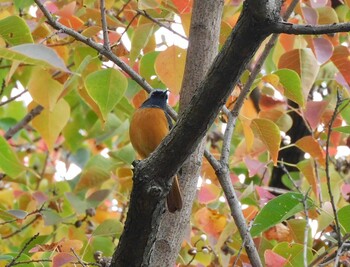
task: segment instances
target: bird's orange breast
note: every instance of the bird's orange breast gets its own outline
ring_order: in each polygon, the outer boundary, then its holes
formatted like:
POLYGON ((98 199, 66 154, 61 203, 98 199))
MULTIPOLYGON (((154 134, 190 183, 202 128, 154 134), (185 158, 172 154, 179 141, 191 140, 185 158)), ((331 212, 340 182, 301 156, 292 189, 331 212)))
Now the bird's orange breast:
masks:
POLYGON ((136 110, 131 120, 130 125, 129 133, 131 142, 133 146, 142 159, 148 157, 158 146, 164 138, 169 132, 169 127, 167 119, 165 113, 162 109, 158 108, 140 108, 136 110))

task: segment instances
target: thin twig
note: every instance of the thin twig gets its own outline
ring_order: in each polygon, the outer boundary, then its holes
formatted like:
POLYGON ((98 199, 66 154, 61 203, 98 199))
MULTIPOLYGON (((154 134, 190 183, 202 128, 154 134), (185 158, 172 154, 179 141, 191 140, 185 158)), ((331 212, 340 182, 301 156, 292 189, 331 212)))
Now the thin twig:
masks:
POLYGON ((76 253, 73 248, 70 249, 74 255, 77 259, 80 264, 84 267, 86 267, 85 263, 84 263, 76 253))
MULTIPOLYGON (((250 234, 243 215, 238 198, 234 189, 232 183, 230 179, 229 170, 227 163, 217 159, 207 151, 204 152, 208 160, 213 167, 218 177, 221 186, 223 190, 227 200, 229 206, 231 211, 231 215, 233 218, 241 236, 243 244, 245 248, 252 265, 253 266, 262 266, 259 255, 254 244, 252 237, 250 234)), ((224 142, 230 142, 231 138, 228 137, 231 131, 233 132, 233 116, 230 115, 228 124, 225 133, 224 142)), ((222 152, 222 157, 226 158, 225 154, 230 152, 226 150, 222 152)))
POLYGON ((0 103, 0 107, 9 103, 15 100, 27 92, 29 91, 26 89, 17 95, 12 97, 7 100, 0 103))
POLYGON ((124 11, 126 7, 131 1, 132 0, 128 0, 118 12, 117 11, 116 18, 119 19, 120 14, 124 11))
POLYGON ((319 176, 318 165, 317 161, 313 160, 314 164, 315 176, 316 176, 317 186, 319 202, 319 206, 322 207, 323 205, 323 199, 321 185, 321 181, 319 176))
POLYGON ((337 235, 338 245, 339 249, 342 245, 342 239, 340 230, 340 226, 338 218, 337 211, 331 186, 331 180, 329 166, 329 162, 330 160, 329 155, 329 151, 330 139, 332 132, 332 127, 335 120, 337 116, 338 109, 342 101, 340 95, 339 91, 337 89, 337 94, 336 105, 328 126, 328 132, 326 142, 326 152, 325 150, 326 158, 326 164, 325 168, 327 184, 328 192, 334 216, 335 222, 335 231, 337 235))
POLYGON ((19 259, 22 254, 27 247, 28 247, 30 243, 36 239, 39 235, 39 233, 36 234, 29 239, 24 245, 20 251, 15 258, 13 258, 11 262, 5 266, 8 267, 13 266, 17 259, 19 259))
POLYGON ((43 166, 40 176, 42 180, 44 177, 44 176, 46 169, 48 161, 49 155, 49 151, 46 151, 46 153, 43 166))
POLYGON ((303 246, 304 244, 303 251, 303 257, 304 267, 307 267, 308 265, 307 261, 308 241, 309 223, 309 217, 308 212, 307 199, 309 195, 311 188, 311 186, 308 190, 305 195, 301 190, 300 187, 296 184, 294 180, 291 176, 288 170, 282 162, 281 166, 280 166, 289 179, 297 190, 297 191, 303 195, 302 203, 303 205, 305 215, 305 219, 306 223, 304 231, 304 237, 303 246))
POLYGON ((130 27, 135 19, 141 14, 137 13, 136 13, 124 29, 124 30, 121 34, 119 38, 111 47, 112 48, 116 46, 120 43, 121 40, 123 35, 127 32, 130 27))
POLYGON ((12 127, 5 133, 4 138, 7 140, 11 139, 15 134, 23 128, 32 120, 38 115, 41 113, 44 108, 40 105, 38 105, 29 112, 22 120, 12 127))
POLYGON ((140 14, 146 18, 150 20, 161 27, 166 29, 167 30, 184 39, 188 41, 188 38, 185 36, 179 33, 170 27, 166 25, 165 24, 160 22, 159 20, 155 19, 149 15, 146 11, 142 10, 137 10, 137 13, 140 14))
POLYGON ((342 255, 344 248, 347 243, 345 242, 343 242, 341 246, 337 249, 337 251, 335 259, 334 266, 339 266, 338 263, 339 265, 340 256, 342 255))
POLYGON ((3 236, 2 239, 7 239, 21 232, 34 223, 36 220, 40 218, 40 216, 37 216, 32 219, 32 220, 22 227, 14 232, 6 236, 3 236))
POLYGON ((234 267, 237 264, 241 254, 244 247, 244 245, 247 239, 247 236, 250 235, 250 230, 253 225, 254 220, 251 220, 248 227, 247 232, 243 241, 239 249, 234 262, 232 266, 234 267))
POLYGON ((110 45, 108 33, 107 21, 106 20, 106 15, 105 0, 100 0, 100 7, 101 19, 103 35, 104 44, 103 45, 106 50, 110 50, 110 45))

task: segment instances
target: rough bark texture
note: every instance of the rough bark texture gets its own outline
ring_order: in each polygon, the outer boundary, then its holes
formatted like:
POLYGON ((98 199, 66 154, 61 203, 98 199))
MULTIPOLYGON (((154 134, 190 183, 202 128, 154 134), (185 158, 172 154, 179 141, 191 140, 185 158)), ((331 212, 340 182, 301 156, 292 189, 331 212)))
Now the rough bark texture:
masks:
MULTIPOLYGON (((223 5, 224 0, 210 0, 206 1, 196 0, 194 2, 190 29, 189 44, 187 52, 186 64, 180 99, 180 114, 189 103, 196 89, 205 76, 218 51, 219 38, 223 5)), ((174 266, 185 232, 190 228, 190 217, 192 208, 192 204, 196 194, 197 183, 201 165, 203 152, 203 146, 199 146, 182 167, 180 180, 183 196, 184 205, 181 211, 174 214, 166 212, 163 216, 152 253, 150 265, 155 267, 174 266)))
POLYGON ((165 209, 165 199, 170 189, 170 183, 171 179, 198 145, 213 122, 237 81, 251 59, 263 41, 268 35, 269 26, 279 20, 281 1, 277 0, 245 0, 242 14, 235 28, 209 70, 204 81, 200 84, 187 107, 181 114, 176 125, 155 152, 148 158, 135 164, 133 189, 131 195, 129 208, 124 231, 120 238, 117 249, 113 256, 111 266, 150 266, 150 257, 159 227, 161 216, 165 209))

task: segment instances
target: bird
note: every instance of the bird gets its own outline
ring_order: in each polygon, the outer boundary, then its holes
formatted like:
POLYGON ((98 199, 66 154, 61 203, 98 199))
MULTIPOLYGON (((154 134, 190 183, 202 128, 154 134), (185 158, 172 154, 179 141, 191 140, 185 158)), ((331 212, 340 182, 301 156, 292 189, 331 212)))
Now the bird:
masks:
MULTIPOLYGON (((168 90, 164 90, 156 89, 151 92, 149 96, 134 113, 130 121, 129 133, 131 144, 141 159, 147 158, 154 151, 169 132, 173 125, 172 121, 166 110, 168 95, 168 90)), ((177 176, 176 174, 173 179, 173 183, 169 193, 167 196, 167 205, 169 212, 173 213, 177 211, 181 210, 183 204, 181 192, 177 176)))

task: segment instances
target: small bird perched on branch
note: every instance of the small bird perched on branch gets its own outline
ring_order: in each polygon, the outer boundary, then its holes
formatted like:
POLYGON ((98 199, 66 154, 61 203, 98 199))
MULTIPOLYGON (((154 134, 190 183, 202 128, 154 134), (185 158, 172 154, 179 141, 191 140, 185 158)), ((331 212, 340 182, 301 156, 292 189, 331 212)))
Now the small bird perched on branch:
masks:
MULTIPOLYGON (((168 96, 168 90, 154 90, 146 101, 134 113, 130 123, 129 134, 132 145, 141 158, 141 159, 146 159, 158 146, 168 133, 172 126, 172 122, 170 117, 166 112, 166 108, 168 96)), ((168 210, 173 213, 178 210, 181 210, 182 206, 182 197, 177 176, 174 176, 172 187, 167 197, 167 202, 168 210)))

